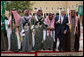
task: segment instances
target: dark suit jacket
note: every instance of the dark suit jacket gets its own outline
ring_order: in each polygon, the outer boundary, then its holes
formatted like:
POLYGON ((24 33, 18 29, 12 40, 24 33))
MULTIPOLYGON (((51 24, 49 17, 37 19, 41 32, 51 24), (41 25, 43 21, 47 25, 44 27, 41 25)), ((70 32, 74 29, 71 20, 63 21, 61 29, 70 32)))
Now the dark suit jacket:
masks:
POLYGON ((67 26, 66 25, 68 22, 68 17, 64 15, 64 18, 61 25, 61 22, 60 24, 56 23, 59 19, 59 15, 58 14, 55 18, 55 25, 54 23, 55 29, 55 34, 62 33, 65 31, 63 30, 67 30, 67 26))

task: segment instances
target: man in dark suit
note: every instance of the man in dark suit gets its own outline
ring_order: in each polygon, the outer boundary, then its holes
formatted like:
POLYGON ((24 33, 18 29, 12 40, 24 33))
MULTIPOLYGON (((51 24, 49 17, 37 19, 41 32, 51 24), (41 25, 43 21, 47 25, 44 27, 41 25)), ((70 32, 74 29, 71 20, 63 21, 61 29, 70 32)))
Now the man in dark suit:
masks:
POLYGON ((53 47, 53 51, 55 51, 57 42, 57 38, 59 38, 60 42, 58 49, 60 51, 62 51, 62 47, 64 38, 64 34, 66 34, 67 29, 66 25, 68 22, 68 17, 65 16, 65 11, 63 10, 61 10, 61 15, 58 15, 55 17, 55 41, 53 47), (60 16, 60 18, 58 17, 60 16))

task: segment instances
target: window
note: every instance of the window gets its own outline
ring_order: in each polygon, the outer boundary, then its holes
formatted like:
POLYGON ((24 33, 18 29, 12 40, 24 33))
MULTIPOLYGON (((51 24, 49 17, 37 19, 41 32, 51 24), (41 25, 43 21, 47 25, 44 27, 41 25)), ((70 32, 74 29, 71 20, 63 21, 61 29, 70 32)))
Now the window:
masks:
POLYGON ((76 4, 76 7, 78 7, 78 4, 76 4))
POLYGON ((52 9, 53 11, 53 6, 52 9))
POLYGON ((72 4, 72 9, 74 7, 72 4))
POLYGON ((59 7, 56 9, 59 10, 59 7))
POLYGON ((64 6, 63 9, 65 10, 64 6))
POLYGON ((42 10, 42 7, 39 8, 42 10))
POLYGON ((59 9, 62 10, 62 8, 59 9))
POLYGON ((49 7, 46 7, 46 11, 48 8, 49 7))
POLYGON ((38 8, 34 7, 35 10, 38 8))

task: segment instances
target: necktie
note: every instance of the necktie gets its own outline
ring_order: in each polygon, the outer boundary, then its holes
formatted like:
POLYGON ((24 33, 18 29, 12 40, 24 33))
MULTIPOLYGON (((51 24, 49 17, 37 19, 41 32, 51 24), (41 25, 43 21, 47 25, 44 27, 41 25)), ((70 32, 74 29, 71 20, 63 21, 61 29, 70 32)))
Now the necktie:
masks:
POLYGON ((61 23, 62 25, 63 18, 61 15, 61 23))

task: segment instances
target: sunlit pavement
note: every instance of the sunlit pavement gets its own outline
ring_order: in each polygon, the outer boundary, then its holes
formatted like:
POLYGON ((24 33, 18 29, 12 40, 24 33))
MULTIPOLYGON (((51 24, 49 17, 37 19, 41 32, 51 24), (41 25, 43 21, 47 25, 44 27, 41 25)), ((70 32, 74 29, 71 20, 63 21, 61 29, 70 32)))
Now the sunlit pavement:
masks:
MULTIPOLYGON (((15 53, 16 52, 6 51, 1 52, 1 56, 83 56, 83 27, 81 26, 80 32, 81 30, 80 34, 81 32, 80 37, 80 45, 79 52, 58 52, 57 48, 56 50, 56 52, 50 51, 52 50, 48 51, 50 50, 44 50, 46 51, 42 50, 39 52, 32 51, 30 52, 22 52, 22 51, 15 53)), ((57 47, 58 47, 59 43, 59 40, 57 43, 57 47)))

